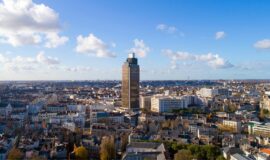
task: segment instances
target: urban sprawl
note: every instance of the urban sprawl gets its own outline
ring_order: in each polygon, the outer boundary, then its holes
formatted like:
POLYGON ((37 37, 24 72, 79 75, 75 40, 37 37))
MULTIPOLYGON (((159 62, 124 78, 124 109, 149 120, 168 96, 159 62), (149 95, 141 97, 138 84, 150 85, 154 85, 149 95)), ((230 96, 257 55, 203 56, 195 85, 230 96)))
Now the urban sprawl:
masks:
POLYGON ((65 159, 138 160, 223 160, 227 159, 234 160, 270 160, 270 80, 203 80, 169 81, 140 81, 140 68, 134 54, 130 54, 122 67, 122 81, 4 81, 0 82, 0 160, 11 159, 29 159, 33 160, 58 159, 65 159))

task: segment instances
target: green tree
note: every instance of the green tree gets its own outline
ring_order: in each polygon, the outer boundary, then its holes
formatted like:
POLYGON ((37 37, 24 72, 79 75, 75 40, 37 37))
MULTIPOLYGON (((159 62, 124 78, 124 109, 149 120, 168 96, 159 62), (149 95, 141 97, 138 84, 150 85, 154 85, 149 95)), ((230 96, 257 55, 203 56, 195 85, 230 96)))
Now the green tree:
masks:
POLYGON ((218 156, 216 160, 227 160, 221 155, 219 156, 218 156))
POLYGON ((198 159, 206 159, 206 155, 204 151, 201 146, 193 144, 192 144, 188 146, 188 150, 190 150, 194 156, 198 159))
POLYGON ((218 147, 211 145, 206 145, 204 146, 203 147, 203 148, 206 153, 206 158, 209 160, 214 160, 220 155, 220 151, 218 147))
POLYGON ((173 142, 173 143, 168 142, 166 143, 165 143, 168 148, 169 151, 171 155, 176 155, 179 150, 186 150, 190 151, 194 159, 203 160, 216 160, 221 154, 219 147, 212 145, 205 145, 187 144, 181 144, 173 142))
POLYGON ((192 160, 194 158, 191 152, 192 151, 190 151, 186 149, 181 149, 183 150, 179 150, 176 154, 175 153, 174 160, 192 160))

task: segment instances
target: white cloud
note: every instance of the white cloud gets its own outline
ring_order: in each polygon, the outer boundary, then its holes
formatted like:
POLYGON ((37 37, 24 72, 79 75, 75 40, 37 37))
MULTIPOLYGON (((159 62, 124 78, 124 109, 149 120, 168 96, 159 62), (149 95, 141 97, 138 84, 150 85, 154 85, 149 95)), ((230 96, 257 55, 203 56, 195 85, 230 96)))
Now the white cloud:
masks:
POLYGON ((54 10, 47 6, 43 4, 37 4, 29 0, 4 0, 0 5, 0 41, 3 43, 7 43, 15 47, 25 45, 33 45, 41 43, 45 39, 46 46, 51 48, 56 47, 63 44, 67 41, 67 37, 61 37, 58 35, 60 31, 60 26, 59 22, 58 15, 54 10), (52 35, 57 35, 53 37, 52 35))
POLYGON ((85 54, 90 55, 92 55, 98 57, 115 57, 115 54, 109 50, 107 45, 100 39, 93 34, 91 33, 88 35, 90 36, 84 37, 81 35, 80 34, 77 38, 77 41, 76 52, 85 54))
POLYGON ((45 47, 50 48, 55 48, 61 45, 64 45, 69 39, 68 37, 64 36, 59 36, 59 35, 55 33, 50 33, 52 34, 47 34, 46 37, 48 41, 45 43, 45 47))
POLYGON ((5 63, 9 62, 9 58, 7 57, 5 56, 7 55, 1 54, 0 55, 0 63, 5 63))
POLYGON ((145 57, 150 50, 150 48, 145 44, 143 40, 135 39, 134 40, 134 47, 129 50, 129 52, 135 53, 137 56, 141 57, 145 57))
POLYGON ((163 24, 158 24, 156 27, 157 30, 163 31, 167 29, 167 25, 163 24))
POLYGON ((216 40, 223 39, 225 36, 226 35, 224 31, 218 31, 220 32, 216 32, 215 37, 216 40))
POLYGON ((203 61, 208 63, 211 67, 216 68, 230 68, 234 66, 229 62, 230 61, 225 60, 222 58, 217 54, 207 53, 209 54, 203 55, 197 55, 196 58, 198 61, 203 61))
POLYGON ((56 65, 60 63, 58 59, 58 58, 47 56, 45 56, 44 52, 40 52, 34 57, 24 57, 22 56, 10 57, 4 54, 0 54, 0 64, 4 66, 4 69, 13 71, 30 70, 40 69, 43 67, 48 67, 56 65))
POLYGON ((156 26, 156 30, 167 33, 172 34, 176 34, 176 33, 183 37, 184 35, 184 33, 179 31, 175 26, 171 26, 164 24, 159 24, 156 26))
POLYGON ((178 29, 174 26, 169 26, 165 24, 158 24, 156 27, 157 30, 169 33, 173 33, 177 32, 178 29))
POLYGON ((45 56, 44 52, 39 52, 37 56, 36 57, 37 62, 42 63, 49 65, 53 65, 58 64, 60 63, 58 59, 58 58, 55 57, 45 56))
POLYGON ((264 40, 257 41, 254 45, 255 48, 262 49, 270 49, 270 39, 262 39, 264 40))
POLYGON ((171 60, 171 67, 172 69, 176 69, 178 67, 177 64, 178 61, 194 61, 203 62, 207 63, 210 67, 217 69, 226 68, 230 68, 234 66, 228 61, 222 58, 217 54, 213 54, 211 53, 199 55, 188 53, 190 52, 179 52, 181 51, 174 52, 171 50, 164 50, 163 53, 168 56, 171 60))
POLYGON ((175 33, 177 30, 177 28, 173 26, 169 26, 167 29, 168 33, 175 33))
POLYGON ((92 71, 94 70, 90 67, 81 66, 77 66, 75 67, 65 67, 65 70, 71 72, 87 72, 92 71))

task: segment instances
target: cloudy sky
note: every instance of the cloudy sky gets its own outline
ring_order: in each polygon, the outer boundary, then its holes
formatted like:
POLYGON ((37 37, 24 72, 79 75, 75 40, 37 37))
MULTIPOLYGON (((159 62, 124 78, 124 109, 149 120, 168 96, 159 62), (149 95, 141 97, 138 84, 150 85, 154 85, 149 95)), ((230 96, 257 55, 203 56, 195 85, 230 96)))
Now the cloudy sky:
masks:
POLYGON ((141 79, 145 80, 190 79, 270 79, 270 23, 269 19, 270 11, 270 2, 266 0, 226 0, 222 1, 208 0, 172 0, 168 1, 160 0, 137 0, 131 1, 119 0, 9 0, 2 0, 0 4, 0 80, 76 80, 121 79, 121 66, 129 53, 135 52, 138 58, 141 69, 141 79))

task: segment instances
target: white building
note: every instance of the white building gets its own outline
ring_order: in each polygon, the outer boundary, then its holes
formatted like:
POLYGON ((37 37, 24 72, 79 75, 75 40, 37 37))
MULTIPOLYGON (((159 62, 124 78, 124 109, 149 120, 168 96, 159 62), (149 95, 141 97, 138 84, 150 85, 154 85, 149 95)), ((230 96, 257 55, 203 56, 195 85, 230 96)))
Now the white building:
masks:
POLYGON ((170 112, 174 110, 175 109, 179 109, 186 108, 190 105, 193 104, 202 104, 202 102, 198 97, 194 96, 183 96, 179 97, 163 96, 153 96, 151 99, 151 111, 156 112, 170 112))
POLYGON ((250 121, 248 126, 248 130, 249 134, 256 135, 269 136, 270 134, 270 124, 268 123, 264 124, 259 122, 251 121, 250 121))
POLYGON ((192 95, 186 95, 182 96, 183 100, 184 98, 185 100, 188 105, 203 105, 204 104, 203 99, 200 98, 196 96, 192 95))
POLYGON ((196 94, 204 98, 211 98, 217 95, 218 95, 218 90, 217 89, 205 88, 201 88, 200 90, 196 92, 196 94))
POLYGON ((183 99, 180 97, 173 97, 159 96, 155 96, 151 98, 151 111, 156 112, 170 112, 175 109, 187 108, 189 106, 185 103, 185 99, 183 99))

